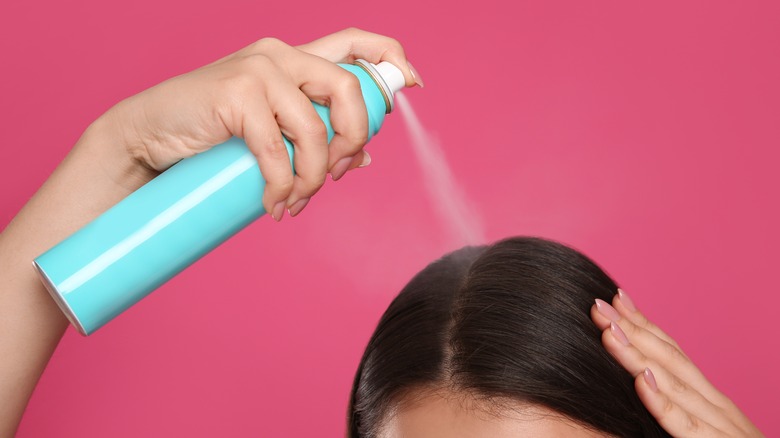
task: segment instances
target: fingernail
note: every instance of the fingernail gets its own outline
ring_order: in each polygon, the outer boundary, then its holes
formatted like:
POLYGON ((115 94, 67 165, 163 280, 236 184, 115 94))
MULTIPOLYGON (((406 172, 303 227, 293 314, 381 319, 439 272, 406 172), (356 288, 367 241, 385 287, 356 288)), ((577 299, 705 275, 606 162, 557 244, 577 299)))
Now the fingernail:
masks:
POLYGON ((419 74, 419 73, 411 63, 412 62, 407 62, 410 71, 416 84, 421 88, 424 88, 424 82, 419 74))
POLYGON ((331 176, 334 181, 339 180, 347 171, 354 157, 344 157, 335 164, 331 170, 331 176))
POLYGON ((656 381, 654 376, 652 372, 649 368, 645 368, 644 373, 643 371, 643 376, 646 382, 654 392, 658 392, 657 382, 656 381))
POLYGON ((611 322, 610 325, 611 333, 619 342, 625 346, 629 346, 629 341, 627 337, 620 327, 615 322, 611 322))
POLYGON ((619 288, 618 291, 619 298, 621 302, 630 312, 634 312, 637 310, 632 300, 631 299, 623 290, 619 288))
POLYGON ((362 168, 366 167, 370 164, 372 160, 368 152, 364 151, 363 159, 361 163, 358 167, 358 168, 362 168))
POLYGON ((597 307, 597 311, 612 322, 618 322, 621 318, 619 314, 611 305, 604 301, 600 299, 596 299, 595 302, 597 307))
POLYGON ((274 220, 278 222, 281 221, 284 214, 284 212, 286 205, 286 201, 280 201, 275 205, 271 214, 271 215, 274 219, 274 220))
POLYGON ((302 198, 294 203, 289 209, 288 211, 291 217, 295 217, 297 215, 305 208, 308 203, 310 199, 311 198, 302 198))

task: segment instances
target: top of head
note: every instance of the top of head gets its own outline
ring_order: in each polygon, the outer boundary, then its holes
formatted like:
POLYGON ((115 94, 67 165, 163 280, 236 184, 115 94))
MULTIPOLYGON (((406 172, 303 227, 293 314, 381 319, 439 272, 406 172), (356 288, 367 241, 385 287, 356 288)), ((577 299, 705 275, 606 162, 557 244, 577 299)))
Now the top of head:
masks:
POLYGON ((373 78, 382 91, 388 105, 387 111, 388 113, 393 109, 394 103, 394 94, 405 87, 405 79, 402 71, 390 62, 384 61, 377 64, 373 64, 362 59, 358 59, 354 62, 368 72, 373 78))

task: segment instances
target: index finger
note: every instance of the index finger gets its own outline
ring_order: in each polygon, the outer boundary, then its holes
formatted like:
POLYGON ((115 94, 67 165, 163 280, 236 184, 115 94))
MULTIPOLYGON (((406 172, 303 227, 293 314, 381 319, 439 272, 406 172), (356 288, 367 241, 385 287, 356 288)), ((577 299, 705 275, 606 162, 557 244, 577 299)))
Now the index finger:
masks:
POLYGON ((617 324, 632 346, 645 357, 660 364, 670 372, 686 382, 713 403, 723 407, 724 397, 706 378, 694 363, 677 347, 660 338, 655 334, 636 324, 628 318, 621 317, 611 305, 598 299, 596 304, 591 307, 591 317, 594 321, 599 320, 598 326, 603 326, 603 320, 607 319, 611 322, 617 324))
POLYGON ((390 62, 401 70, 404 76, 406 86, 411 87, 419 82, 413 73, 402 46, 398 41, 392 38, 354 28, 349 28, 296 47, 300 50, 320 57, 335 63, 351 63, 358 59, 364 59, 374 64, 384 61, 390 62))
POLYGON ((638 310, 632 299, 626 293, 623 289, 618 288, 618 293, 614 295, 612 302, 612 306, 619 312, 621 316, 628 318, 632 323, 649 331, 661 339, 671 344, 681 350, 680 346, 672 337, 667 334, 659 327, 650 321, 642 312, 638 310))

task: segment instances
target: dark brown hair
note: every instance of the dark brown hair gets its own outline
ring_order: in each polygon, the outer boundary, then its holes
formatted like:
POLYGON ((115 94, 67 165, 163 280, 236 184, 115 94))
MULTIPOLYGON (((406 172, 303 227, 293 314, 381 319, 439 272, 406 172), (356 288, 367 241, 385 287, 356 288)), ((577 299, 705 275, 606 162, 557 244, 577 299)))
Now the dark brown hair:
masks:
POLYGON ((617 436, 644 437, 669 437, 645 409, 635 392, 633 377, 618 364, 601 345, 601 333, 591 320, 588 312, 597 297, 610 303, 618 286, 604 271, 584 255, 562 244, 536 238, 510 238, 489 246, 464 248, 435 261, 414 277, 394 300, 382 317, 368 344, 356 374, 348 414, 348 436, 352 438, 373 438, 386 415, 408 392, 418 388, 444 386, 476 394, 486 399, 509 399, 547 407, 589 428, 617 436))

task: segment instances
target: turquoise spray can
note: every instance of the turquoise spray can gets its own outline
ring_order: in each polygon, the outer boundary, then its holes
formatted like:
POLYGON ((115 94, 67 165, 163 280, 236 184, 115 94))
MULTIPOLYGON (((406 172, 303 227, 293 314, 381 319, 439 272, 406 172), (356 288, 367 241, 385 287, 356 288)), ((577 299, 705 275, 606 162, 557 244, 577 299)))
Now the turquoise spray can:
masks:
MULTIPOLYGON (((235 137, 198 155, 180 161, 76 232, 35 259, 33 264, 49 292, 75 328, 85 336, 92 333, 265 213, 261 201, 265 183, 254 156, 242 140, 235 137)), ((404 87, 403 73, 387 61, 376 65, 358 59, 354 65, 339 65, 358 77, 368 113, 369 139, 378 132, 386 116, 393 108, 393 95, 404 87)), ((328 129, 328 142, 335 135, 330 122, 329 108, 312 103, 328 129)), ((285 142, 292 161, 293 146, 286 138, 285 142)))

